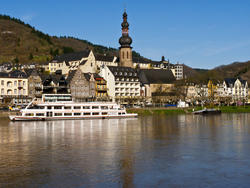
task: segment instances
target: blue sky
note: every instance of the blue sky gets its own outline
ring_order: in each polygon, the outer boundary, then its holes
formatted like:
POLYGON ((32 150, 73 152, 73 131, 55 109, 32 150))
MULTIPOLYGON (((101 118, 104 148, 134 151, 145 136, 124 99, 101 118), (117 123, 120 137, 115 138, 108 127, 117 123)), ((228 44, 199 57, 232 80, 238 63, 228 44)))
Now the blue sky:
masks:
POLYGON ((104 0, 45 0, 41 1, 27 0, 0 0, 1 4, 0 9, 0 13, 19 18, 40 30, 51 35, 62 36, 72 36, 87 40, 93 43, 118 48, 119 46, 118 40, 121 34, 121 24, 124 7, 126 7, 128 15, 128 20, 130 24, 130 35, 133 39, 132 47, 142 55, 153 60, 160 60, 163 55, 173 63, 179 62, 195 68, 212 68, 224 64, 228 64, 237 61, 245 61, 250 60, 250 0, 104 0))

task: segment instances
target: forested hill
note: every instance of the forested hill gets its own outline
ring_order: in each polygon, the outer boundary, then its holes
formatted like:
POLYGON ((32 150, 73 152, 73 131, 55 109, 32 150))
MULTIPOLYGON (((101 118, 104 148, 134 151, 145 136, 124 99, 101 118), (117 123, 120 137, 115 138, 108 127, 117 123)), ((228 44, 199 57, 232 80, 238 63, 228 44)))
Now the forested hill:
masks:
MULTIPOLYGON (((33 27, 29 25, 18 19, 8 16, 4 15, 0 15, 0 63, 5 62, 23 63, 36 62, 43 62, 51 60, 55 55, 66 53, 79 51, 87 49, 87 48, 92 50, 98 54, 104 54, 117 55, 117 49, 94 44, 86 40, 81 40, 76 38, 70 37, 65 37, 49 36, 49 35, 37 30, 33 27)), ((141 56, 137 53, 133 51, 133 56, 136 57, 141 56)))

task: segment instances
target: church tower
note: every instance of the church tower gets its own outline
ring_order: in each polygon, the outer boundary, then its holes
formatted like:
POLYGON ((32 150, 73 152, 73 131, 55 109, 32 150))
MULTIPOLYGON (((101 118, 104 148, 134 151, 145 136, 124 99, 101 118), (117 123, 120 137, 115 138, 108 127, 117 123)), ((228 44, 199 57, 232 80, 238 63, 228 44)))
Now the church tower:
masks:
POLYGON ((119 40, 120 45, 121 45, 119 49, 120 66, 129 67, 133 68, 132 57, 132 47, 130 45, 132 44, 132 40, 130 36, 129 35, 129 23, 127 21, 127 15, 126 11, 124 11, 123 16, 123 21, 121 25, 122 27, 122 35, 119 40))

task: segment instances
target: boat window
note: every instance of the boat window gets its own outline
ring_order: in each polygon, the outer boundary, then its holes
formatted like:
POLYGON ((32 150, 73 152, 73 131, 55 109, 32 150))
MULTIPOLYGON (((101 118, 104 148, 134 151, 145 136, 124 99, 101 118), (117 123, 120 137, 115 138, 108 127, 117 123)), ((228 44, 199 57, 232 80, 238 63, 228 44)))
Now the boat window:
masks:
POLYGON ((71 106, 64 106, 64 109, 71 109, 71 106))
POLYGON ((101 109, 108 109, 108 106, 101 106, 101 109))
POLYGON ((107 115, 109 113, 105 112, 102 112, 102 115, 107 115))
POLYGON ((80 116, 82 114, 80 113, 74 113, 74 116, 80 116))
POLYGON ((54 113, 54 116, 62 116, 62 113, 54 113))
POLYGON ((121 113, 124 114, 125 114, 125 112, 121 113))
POLYGON ((64 113, 64 116, 72 116, 72 113, 64 113))
POLYGON ((54 109, 62 109, 62 106, 54 106, 54 109))
POLYGON ((74 109, 81 109, 81 106, 74 106, 74 109))
POLYGON ((99 109, 99 106, 92 106, 92 109, 99 109))
POLYGON ((44 113, 36 113, 36 116, 44 116, 44 113))
POLYGON ((47 106, 47 109, 52 109, 52 106, 47 106))
POLYGON ((93 112, 92 115, 99 115, 99 112, 93 112))
POLYGON ((119 115, 121 115, 120 111, 118 114, 119 115))
POLYGON ((92 115, 89 113, 83 113, 83 115, 92 115))
POLYGON ((34 114, 32 113, 26 113, 25 116, 34 116, 34 114))
POLYGON ((90 106, 82 106, 82 109, 90 109, 90 106))

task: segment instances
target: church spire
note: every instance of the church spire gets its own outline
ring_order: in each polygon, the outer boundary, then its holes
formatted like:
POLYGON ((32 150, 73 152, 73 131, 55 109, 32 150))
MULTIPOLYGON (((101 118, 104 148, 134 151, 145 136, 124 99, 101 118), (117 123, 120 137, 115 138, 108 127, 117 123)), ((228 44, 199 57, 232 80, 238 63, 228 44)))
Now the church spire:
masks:
POLYGON ((130 36, 129 35, 129 23, 127 21, 127 15, 126 10, 124 10, 123 17, 123 21, 121 25, 122 27, 122 36, 119 40, 119 42, 121 45, 121 47, 130 47, 131 43, 132 45, 132 40, 130 36))

